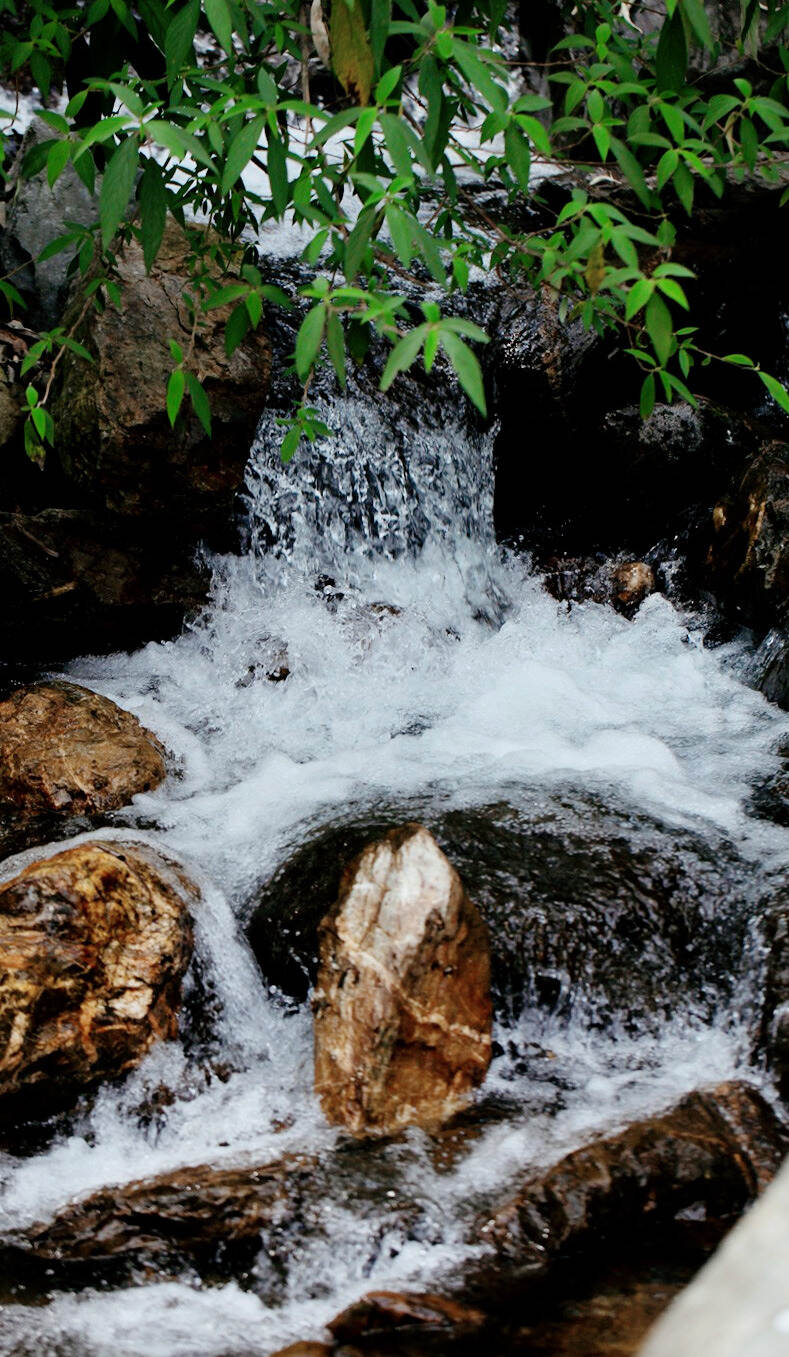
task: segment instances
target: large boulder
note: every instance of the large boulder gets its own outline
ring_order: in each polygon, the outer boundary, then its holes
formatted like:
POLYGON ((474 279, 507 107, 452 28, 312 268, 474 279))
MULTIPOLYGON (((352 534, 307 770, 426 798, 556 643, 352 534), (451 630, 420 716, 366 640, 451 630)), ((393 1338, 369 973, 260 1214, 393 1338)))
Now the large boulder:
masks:
POLYGON ((36 841, 41 842, 57 833, 57 822, 77 817, 101 816, 129 802, 136 794, 156 787, 166 775, 165 754, 160 741, 133 716, 108 699, 70 682, 53 681, 16 689, 0 706, 0 850, 10 853, 36 841))
POLYGON ((423 826, 408 825, 369 845, 343 875, 337 903, 320 925, 320 959, 313 1004, 315 1027, 315 1086, 327 1119, 357 1134, 390 1134, 408 1125, 432 1126, 449 1119, 467 1103, 473 1088, 483 1081, 491 1057, 490 961, 487 930, 455 870, 423 826))
POLYGON ((144 844, 86 842, 31 865, 0 887, 0 1099, 4 1113, 65 1105, 102 1079, 115 1078, 136 1066, 155 1041, 176 1035, 181 983, 193 949, 190 913, 199 893, 181 871, 144 844))
POLYGON ((494 999, 500 1012, 516 1018, 525 1004, 606 1027, 618 1020, 640 1033, 675 1015, 677 1003, 709 1016, 731 991, 740 966, 746 926, 743 903, 753 892, 753 872, 722 836, 705 837, 688 830, 669 827, 620 803, 565 787, 549 795, 536 791, 516 804, 497 803, 447 811, 438 804, 414 802, 346 813, 302 840, 260 887, 250 905, 248 936, 265 978, 288 993, 303 999, 317 977, 318 925, 336 900, 343 871, 363 847, 406 819, 419 819, 429 830, 461 876, 489 929, 494 999))
MULTIPOLYGON (((76 336, 94 357, 93 365, 70 353, 64 356, 51 409, 56 427, 56 448, 67 478, 90 503, 126 519, 144 520, 146 537, 154 531, 154 522, 174 540, 206 541, 220 550, 234 545, 234 499, 242 485, 250 444, 265 401, 271 371, 271 345, 262 330, 251 331, 229 358, 224 351, 224 325, 230 310, 219 307, 207 313, 195 328, 190 366, 203 383, 212 407, 212 435, 208 437, 186 399, 182 421, 172 430, 165 409, 165 395, 172 363, 168 342, 172 337, 188 347, 192 330, 185 296, 190 288, 188 262, 193 244, 182 229, 170 221, 155 266, 146 274, 142 251, 133 241, 117 257, 122 303, 98 311, 90 307, 79 324, 76 336)), ((66 326, 76 322, 84 307, 84 282, 78 282, 63 319, 66 326)))

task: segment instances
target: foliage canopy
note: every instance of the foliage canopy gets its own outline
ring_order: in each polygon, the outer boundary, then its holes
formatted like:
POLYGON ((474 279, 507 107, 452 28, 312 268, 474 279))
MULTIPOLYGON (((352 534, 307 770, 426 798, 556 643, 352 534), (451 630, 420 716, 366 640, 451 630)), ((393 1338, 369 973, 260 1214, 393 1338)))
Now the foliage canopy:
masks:
MULTIPOLYGON (((559 294, 563 311, 598 331, 612 329, 643 372, 641 411, 648 416, 656 398, 692 400, 692 367, 711 358, 754 370, 774 400, 789 412, 789 397, 780 382, 742 353, 711 355, 700 349, 685 287, 692 271, 674 259, 678 220, 692 213, 699 191, 720 198, 745 175, 779 183, 789 150, 789 6, 777 0, 744 0, 732 26, 727 6, 696 0, 660 0, 652 7, 598 0, 578 6, 553 0, 561 37, 536 59, 517 47, 517 14, 501 0, 460 0, 453 8, 425 0, 216 0, 1 0, 0 74, 8 85, 33 80, 52 136, 31 147, 21 174, 44 174, 52 186, 69 164, 91 190, 101 178, 96 228, 72 226, 43 252, 73 251, 73 269, 90 274, 89 305, 119 304, 115 257, 124 240, 138 238, 149 270, 155 261, 169 213, 188 228, 193 249, 189 299, 195 337, 207 308, 232 305, 225 336, 228 353, 260 322, 265 304, 290 305, 294 300, 264 280, 256 245, 260 221, 291 220, 305 229, 304 260, 313 272, 293 359, 304 393, 283 434, 282 457, 325 430, 308 400, 315 365, 328 361, 344 385, 347 359, 362 356, 374 331, 391 344, 382 387, 420 358, 429 371, 441 349, 471 400, 485 413, 483 375, 473 346, 487 338, 477 325, 453 313, 453 294, 466 291, 472 268, 496 269, 559 294), (547 224, 519 226, 518 210, 555 165, 575 168, 578 182, 547 224), (414 325, 402 281, 424 287, 421 323, 414 325), (479 211, 479 185, 497 190, 501 210, 479 211), (593 172, 610 174, 615 195, 590 191, 593 172)), ((53 365, 66 347, 85 355, 72 329, 44 333, 25 362, 50 366, 49 379, 28 386, 27 451, 38 459, 55 432, 46 407, 53 365)), ((172 339, 173 371, 163 400, 174 424, 187 396, 208 431, 211 415, 192 348, 172 339)), ((0 282, 8 307, 22 304, 11 275, 0 282)), ((0 127, 13 125, 13 107, 0 117, 0 127)))

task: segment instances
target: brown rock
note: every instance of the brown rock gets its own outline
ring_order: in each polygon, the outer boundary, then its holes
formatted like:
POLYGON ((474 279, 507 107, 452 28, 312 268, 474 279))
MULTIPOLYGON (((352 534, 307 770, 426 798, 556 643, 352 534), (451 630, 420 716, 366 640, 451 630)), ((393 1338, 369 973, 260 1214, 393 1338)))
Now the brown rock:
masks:
POLYGON ((635 610, 645 598, 655 590, 655 576, 651 566, 642 561, 628 561, 620 564, 613 570, 612 581, 614 592, 614 603, 619 609, 628 613, 635 610))
MULTIPOLYGON (((188 259, 193 246, 186 233, 170 221, 155 266, 146 274, 142 251, 135 242, 126 246, 117 259, 122 292, 121 306, 87 311, 76 335, 95 357, 93 365, 66 354, 53 404, 58 454, 69 480, 102 507, 125 517, 159 517, 170 538, 206 539, 214 546, 234 545, 232 525, 235 494, 242 487, 249 446, 265 401, 271 369, 271 344, 261 331, 251 331, 229 359, 224 352, 224 326, 230 309, 220 307, 202 316, 195 333, 190 368, 203 383, 212 406, 212 437, 207 436, 185 400, 183 418, 173 431, 164 408, 164 395, 172 365, 167 339, 176 338, 186 347, 192 328, 183 294, 190 289, 188 259)), ((74 323, 82 310, 84 281, 79 282, 62 323, 74 323)))
POLYGON ((335 1346, 322 1343, 302 1342, 297 1342, 277 1351, 272 1357, 331 1357, 336 1351, 335 1346))
POLYGON ((337 905, 321 924, 319 972, 314 999, 316 1089, 328 1120, 358 1134, 388 1134, 410 1124, 433 1126, 448 1119, 468 1102, 472 1089, 484 1079, 491 1055, 490 959, 487 930, 454 869, 425 828, 410 823, 369 845, 343 875, 337 905))
POLYGON ((163 747, 152 733, 143 728, 136 718, 106 698, 68 682, 58 681, 18 689, 0 705, 0 802, 27 816, 47 814, 68 815, 100 815, 128 803, 136 793, 154 788, 164 779, 166 771, 163 747))
POLYGON ((197 899, 197 890, 182 873, 144 844, 88 842, 33 864, 0 888, 0 1097, 15 1105, 23 1095, 26 1101, 62 1103, 102 1078, 116 1077, 137 1065, 154 1041, 176 1035, 181 980, 191 956, 192 938, 188 909, 197 899))
POLYGON ((259 1247, 261 1233, 278 1224, 284 1217, 296 1214, 306 1182, 312 1181, 316 1163, 308 1157, 293 1155, 263 1166, 220 1169, 205 1164, 181 1169, 156 1178, 105 1188, 59 1212, 51 1222, 33 1226, 16 1242, 32 1260, 97 1264, 111 1260, 156 1262, 165 1266, 169 1256, 204 1256, 221 1246, 225 1251, 244 1242, 259 1247))
POLYGON ((451 1341, 470 1336, 483 1328, 486 1322, 484 1313, 461 1304, 454 1300, 434 1294, 403 1293, 375 1290, 350 1306, 326 1326, 337 1340, 363 1342, 383 1338, 392 1339, 415 1335, 451 1341))
POLYGON ((780 1165, 786 1146, 785 1132, 772 1109, 754 1087, 732 1081, 706 1092, 693 1092, 665 1114, 633 1124, 618 1135, 600 1140, 573 1152, 545 1172, 527 1178, 518 1192, 481 1225, 480 1234, 494 1247, 499 1272, 524 1280, 541 1278, 571 1249, 605 1246, 610 1253, 647 1228, 664 1226, 688 1208, 709 1219, 734 1218, 768 1184, 780 1165))

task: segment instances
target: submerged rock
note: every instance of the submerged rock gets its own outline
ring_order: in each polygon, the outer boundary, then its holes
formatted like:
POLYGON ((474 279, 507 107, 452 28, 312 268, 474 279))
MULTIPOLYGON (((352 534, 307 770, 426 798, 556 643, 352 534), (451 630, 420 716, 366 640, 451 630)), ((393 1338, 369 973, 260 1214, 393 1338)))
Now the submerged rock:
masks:
POLYGON ((97 842, 86 842, 31 865, 0 888, 0 1095, 5 1111, 63 1105, 102 1079, 115 1078, 136 1066, 155 1041, 173 1037, 177 1032, 181 981, 191 956, 192 934, 189 913, 199 894, 182 872, 144 844, 97 842))
POLYGON ((489 929, 494 999, 503 1015, 518 1016, 526 1004, 566 1017, 573 1013, 594 1026, 606 1027, 618 1019, 639 1032, 674 1014, 678 1002, 708 1014, 731 992, 741 964, 745 936, 744 901, 754 894, 753 873, 723 837, 706 838, 571 788, 525 794, 517 805, 501 803, 450 810, 423 802, 408 802, 343 817, 308 836, 260 889, 250 915, 249 938, 266 980, 302 999, 317 976, 318 924, 337 898, 342 873, 361 848, 407 818, 424 823, 461 876, 489 929))
POLYGON ((71 682, 53 681, 15 690, 0 706, 0 806, 11 806, 20 815, 99 815, 127 804, 137 793, 153 789, 166 777, 164 747, 136 718, 110 700, 71 682))
POLYGON ((336 907, 321 922, 319 968, 313 1003, 315 1026, 315 1086, 327 1119, 357 1134, 389 1134, 407 1125, 431 1126, 445 1121, 463 1107, 487 1071, 491 1053, 490 956, 486 929, 455 870, 425 828, 410 824, 369 845, 343 875, 336 907))

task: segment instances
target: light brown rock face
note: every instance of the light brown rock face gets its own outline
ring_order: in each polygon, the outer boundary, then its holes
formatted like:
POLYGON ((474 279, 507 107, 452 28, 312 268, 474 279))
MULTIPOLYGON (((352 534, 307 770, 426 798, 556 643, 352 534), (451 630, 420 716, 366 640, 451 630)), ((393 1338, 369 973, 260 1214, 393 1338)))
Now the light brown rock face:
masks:
POLYGON ((181 980, 190 958, 193 942, 188 908, 199 898, 196 888, 175 868, 146 845, 90 841, 35 863, 0 888, 0 1099, 17 1095, 63 1103, 101 1078, 118 1076, 138 1063, 155 1040, 176 1034, 181 980))
POLYGON ((458 875, 426 829, 412 824, 392 831, 365 849, 343 876, 338 902, 321 924, 319 974, 314 998, 316 1087, 326 1118, 358 1135, 389 1134, 411 1123, 428 1127, 445 1121, 465 1105, 473 1088, 484 1080, 491 1054, 490 956, 486 927, 464 890, 458 875))
POLYGON ((101 814, 128 803, 136 793, 156 787, 165 777, 164 750, 156 737, 142 727, 136 718, 109 700, 74 684, 57 681, 16 690, 0 707, 0 801, 26 815, 62 814, 66 815, 101 814))

